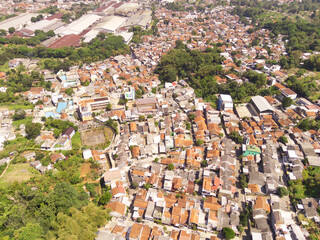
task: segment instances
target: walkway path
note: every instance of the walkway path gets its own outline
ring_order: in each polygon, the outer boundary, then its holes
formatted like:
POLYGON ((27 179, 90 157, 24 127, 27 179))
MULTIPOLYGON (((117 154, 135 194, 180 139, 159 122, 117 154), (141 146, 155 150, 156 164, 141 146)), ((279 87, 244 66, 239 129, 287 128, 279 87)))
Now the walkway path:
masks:
POLYGON ((9 166, 11 161, 13 160, 11 159, 10 158, 9 162, 8 162, 6 167, 0 176, 1 179, 6 172, 9 166))

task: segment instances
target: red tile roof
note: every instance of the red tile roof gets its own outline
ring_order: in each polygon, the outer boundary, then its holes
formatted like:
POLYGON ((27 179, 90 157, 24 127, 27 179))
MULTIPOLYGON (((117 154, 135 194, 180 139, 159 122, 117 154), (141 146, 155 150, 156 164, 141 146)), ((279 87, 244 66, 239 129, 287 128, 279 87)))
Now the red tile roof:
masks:
POLYGON ((80 41, 81 37, 79 35, 73 34, 68 35, 64 36, 56 41, 47 47, 49 48, 56 49, 64 47, 75 47, 80 46, 80 41))

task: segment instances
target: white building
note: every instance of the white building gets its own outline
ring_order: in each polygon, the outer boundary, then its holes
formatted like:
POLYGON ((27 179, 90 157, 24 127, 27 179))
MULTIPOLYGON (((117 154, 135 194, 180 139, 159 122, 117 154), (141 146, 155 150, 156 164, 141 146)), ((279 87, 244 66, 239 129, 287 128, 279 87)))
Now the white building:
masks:
POLYGON ((220 96, 218 102, 218 106, 219 110, 233 110, 233 101, 231 96, 226 94, 220 94, 220 96))

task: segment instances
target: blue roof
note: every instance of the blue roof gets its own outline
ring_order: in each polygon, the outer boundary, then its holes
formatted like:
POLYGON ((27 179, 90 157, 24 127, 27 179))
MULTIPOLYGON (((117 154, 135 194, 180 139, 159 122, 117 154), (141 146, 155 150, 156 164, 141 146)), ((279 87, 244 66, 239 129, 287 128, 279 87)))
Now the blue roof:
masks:
POLYGON ((45 115, 46 118, 52 117, 53 118, 59 118, 60 115, 56 113, 52 112, 46 112, 45 115))
POLYGON ((56 112, 57 111, 59 113, 61 113, 63 109, 66 109, 67 107, 67 102, 59 102, 57 108, 56 112))
POLYGON ((66 81, 67 80, 67 76, 65 75, 61 75, 60 78, 61 80, 66 81))

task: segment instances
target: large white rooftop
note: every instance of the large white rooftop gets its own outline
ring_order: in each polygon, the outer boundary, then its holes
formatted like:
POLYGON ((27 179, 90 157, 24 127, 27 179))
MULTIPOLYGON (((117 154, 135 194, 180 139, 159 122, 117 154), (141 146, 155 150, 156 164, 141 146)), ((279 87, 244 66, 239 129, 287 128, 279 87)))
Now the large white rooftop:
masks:
POLYGON ((37 30, 41 30, 48 27, 49 26, 54 24, 58 21, 60 20, 58 19, 48 20, 44 19, 46 20, 42 20, 38 22, 34 23, 27 27, 26 28, 33 31, 37 30))
POLYGON ((27 26, 30 22, 31 24, 31 18, 37 16, 37 14, 31 13, 25 13, 12 18, 10 18, 0 23, 0 29, 8 30, 10 27, 14 27, 15 29, 24 28, 22 27, 26 24, 27 26))
POLYGON ((220 94, 220 97, 223 102, 228 103, 226 102, 233 103, 232 97, 230 95, 224 94, 220 94))
POLYGON ((93 24, 102 18, 101 16, 93 14, 83 15, 82 17, 66 26, 60 28, 55 31, 57 35, 58 34, 62 35, 75 34, 79 34, 93 24))
POLYGON ((251 99, 259 110, 260 112, 269 111, 274 111, 274 109, 273 108, 265 98, 261 96, 255 96, 251 98, 251 99))
POLYGON ((119 28, 126 22, 127 18, 116 16, 108 16, 104 18, 101 23, 100 23, 94 28, 100 31, 110 32, 114 32, 119 28))

